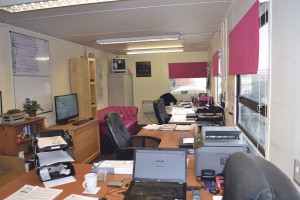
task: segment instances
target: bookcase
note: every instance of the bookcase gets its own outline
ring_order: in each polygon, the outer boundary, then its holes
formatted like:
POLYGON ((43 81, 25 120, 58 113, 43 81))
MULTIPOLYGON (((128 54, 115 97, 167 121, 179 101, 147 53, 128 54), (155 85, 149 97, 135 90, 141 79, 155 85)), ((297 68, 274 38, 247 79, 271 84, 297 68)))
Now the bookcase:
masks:
POLYGON ((23 138, 18 144, 17 139, 18 135, 25 132, 30 133, 27 135, 32 135, 36 136, 37 133, 42 131, 45 129, 44 126, 44 117, 35 117, 37 118, 29 119, 24 120, 26 121, 16 123, 14 124, 0 124, 0 155, 13 156, 18 157, 20 151, 24 151, 25 156, 25 160, 29 159, 33 155, 32 148, 32 141, 31 136, 23 138))
POLYGON ((97 98, 96 94, 97 90, 96 85, 96 66, 94 58, 71 58, 70 63, 71 89, 72 93, 77 93, 78 98, 79 114, 79 118, 97 118, 97 98))

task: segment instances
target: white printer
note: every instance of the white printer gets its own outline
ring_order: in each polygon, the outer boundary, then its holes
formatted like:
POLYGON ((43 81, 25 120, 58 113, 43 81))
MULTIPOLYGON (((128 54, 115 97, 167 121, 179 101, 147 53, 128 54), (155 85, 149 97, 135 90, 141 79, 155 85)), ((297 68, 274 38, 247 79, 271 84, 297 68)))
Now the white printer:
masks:
POLYGON ((203 126, 201 130, 200 136, 195 141, 194 145, 195 151, 194 150, 195 164, 195 176, 201 176, 201 170, 214 170, 216 175, 223 172, 224 167, 230 154, 237 152, 246 152, 246 143, 242 135, 242 131, 236 126, 203 126))

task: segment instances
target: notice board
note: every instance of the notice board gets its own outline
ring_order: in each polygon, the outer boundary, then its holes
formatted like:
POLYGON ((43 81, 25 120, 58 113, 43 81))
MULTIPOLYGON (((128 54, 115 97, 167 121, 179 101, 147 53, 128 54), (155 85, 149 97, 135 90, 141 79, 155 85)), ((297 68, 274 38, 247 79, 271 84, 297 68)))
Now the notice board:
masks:
MULTIPOLYGON (((22 106, 25 101, 25 98, 29 98, 38 102, 44 110, 43 113, 52 111, 52 102, 51 79, 51 73, 49 61, 49 46, 48 41, 13 32, 10 32, 11 42, 12 63, 13 79, 14 89, 15 103, 15 107, 22 110, 23 108, 22 106)), ((42 113, 39 110, 38 113, 42 113)))

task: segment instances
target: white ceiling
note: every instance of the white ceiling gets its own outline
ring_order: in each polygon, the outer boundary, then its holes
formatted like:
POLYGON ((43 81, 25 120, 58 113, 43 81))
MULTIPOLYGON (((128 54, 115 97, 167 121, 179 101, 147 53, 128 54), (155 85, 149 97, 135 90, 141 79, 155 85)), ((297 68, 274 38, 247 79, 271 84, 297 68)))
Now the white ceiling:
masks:
POLYGON ((147 0, 123 0, 123 1, 94 4, 42 10, 11 14, 4 11, 0 11, 0 22, 12 25, 83 45, 119 55, 126 54, 126 50, 130 48, 141 48, 145 49, 150 47, 169 46, 175 46, 182 45, 185 52, 189 52, 206 51, 214 33, 218 31, 221 23, 232 0, 147 0), (123 44, 105 45, 96 44, 96 39, 103 39, 124 37, 154 35, 176 34, 180 34, 180 40, 176 41, 123 44))

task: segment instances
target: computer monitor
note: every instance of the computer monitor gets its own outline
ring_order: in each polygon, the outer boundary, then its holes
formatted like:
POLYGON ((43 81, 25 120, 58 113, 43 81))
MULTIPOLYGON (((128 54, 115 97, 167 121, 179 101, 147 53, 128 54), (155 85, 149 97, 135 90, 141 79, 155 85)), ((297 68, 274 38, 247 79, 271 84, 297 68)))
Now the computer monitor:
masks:
POLYGON ((116 58, 112 60, 112 71, 115 72, 126 72, 126 65, 125 58, 116 58))
POLYGON ((75 93, 76 94, 71 94, 56 96, 54 97, 55 105, 56 119, 56 123, 60 124, 64 124, 69 123, 75 121, 74 119, 79 116, 78 101, 77 94, 75 93))

